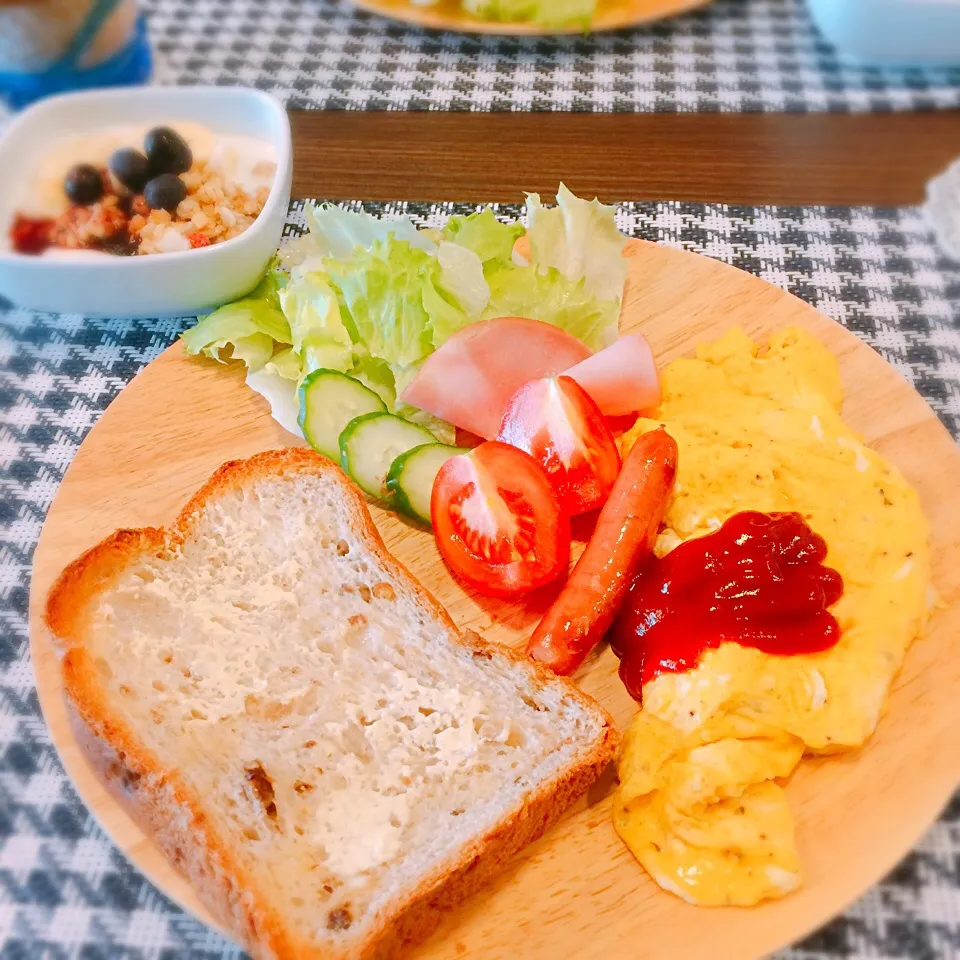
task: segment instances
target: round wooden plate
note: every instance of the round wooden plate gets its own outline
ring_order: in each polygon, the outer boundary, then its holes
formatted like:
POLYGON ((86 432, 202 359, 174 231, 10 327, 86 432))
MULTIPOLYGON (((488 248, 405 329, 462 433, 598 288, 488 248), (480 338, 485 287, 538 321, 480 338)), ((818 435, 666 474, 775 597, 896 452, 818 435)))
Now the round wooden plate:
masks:
MULTIPOLYGON (((513 958, 522 943, 525 960, 556 958, 756 958, 807 934, 879 880, 915 843, 957 787, 960 758, 960 658, 956 652, 960 616, 960 451, 920 397, 881 358, 850 333, 793 297, 747 274, 705 258, 638 241, 629 246, 630 266, 622 328, 644 330, 662 362, 693 351, 695 344, 739 324, 756 337, 792 323, 811 330, 839 356, 847 393, 846 418, 918 488, 935 535, 934 582, 946 606, 934 616, 928 635, 911 649, 875 738, 857 754, 802 763, 787 790, 796 817, 805 876, 804 888, 787 899, 750 909, 694 909, 655 887, 615 835, 610 818, 611 775, 595 787, 549 834, 518 857, 494 885, 451 913, 442 930, 415 954, 421 958, 513 958)), ((193 892, 99 785, 80 753, 65 718, 58 661, 41 622, 42 603, 53 579, 66 562, 117 528, 164 524, 223 461, 290 444, 291 438, 270 417, 265 403, 245 387, 240 370, 186 357, 176 344, 142 372, 113 403, 81 447, 53 503, 36 552, 30 611, 32 651, 42 708, 67 771, 92 812, 129 858, 166 894, 209 923, 193 892)), ((470 596, 452 581, 438 557, 432 537, 373 505, 372 511, 388 546, 445 605, 457 622, 505 643, 523 642, 544 606, 494 603, 470 596)), ((606 650, 576 678, 625 725, 636 709, 616 678, 617 660, 606 650)))
MULTIPOLYGON (((584 29, 579 26, 551 27, 528 23, 508 23, 484 20, 467 13, 462 9, 461 0, 441 0, 434 6, 418 6, 410 0, 352 0, 354 5, 366 11, 423 28, 481 34, 524 36, 540 36, 564 34, 584 34, 584 29)), ((707 4, 711 0, 598 0, 598 7, 590 27, 590 32, 609 31, 634 27, 690 11, 707 4)))

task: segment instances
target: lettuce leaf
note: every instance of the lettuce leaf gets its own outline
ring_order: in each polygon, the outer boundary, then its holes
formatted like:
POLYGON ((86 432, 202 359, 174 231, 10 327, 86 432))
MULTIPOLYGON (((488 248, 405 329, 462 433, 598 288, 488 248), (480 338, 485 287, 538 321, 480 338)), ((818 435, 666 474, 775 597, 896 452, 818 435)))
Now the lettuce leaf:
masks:
POLYGON ((355 339, 372 357, 385 361, 395 373, 424 359, 433 349, 431 320, 423 304, 423 287, 435 274, 438 265, 436 256, 390 235, 386 240, 376 240, 369 249, 356 249, 348 259, 328 259, 325 263, 330 280, 337 289, 345 323, 355 339))
POLYGON ((273 364, 268 364, 265 368, 258 370, 248 370, 246 381, 248 386, 266 399, 270 406, 272 416, 285 430, 302 439, 303 434, 298 422, 299 412, 299 404, 298 383, 296 379, 289 379, 273 364))
POLYGON ((524 21, 550 26, 571 26, 582 25, 586 30, 590 26, 596 7, 596 0, 463 0, 463 6, 466 11, 484 19, 507 22, 524 21))
POLYGON ((443 232, 444 239, 474 252, 484 264, 494 260, 510 261, 515 243, 525 232, 523 225, 517 222, 507 224, 498 221, 492 209, 487 208, 482 211, 468 216, 454 216, 448 222, 443 232))
POLYGON ((432 342, 434 348, 438 347, 455 332, 479 318, 470 316, 447 295, 439 285, 437 277, 424 285, 422 294, 424 308, 430 318, 432 342))
POLYGON ((433 348, 438 347, 455 332, 468 324, 478 320, 490 301, 490 290, 480 258, 470 250, 445 240, 438 249, 438 268, 426 281, 423 288, 423 304, 431 323, 433 348))
MULTIPOLYGON (((258 370, 264 367, 273 355, 274 349, 274 340, 266 334, 257 333, 236 339, 232 344, 231 359, 242 361, 250 370, 258 370)), ((217 355, 207 354, 223 363, 222 352, 230 341, 226 341, 209 348, 215 350, 217 355)))
POLYGON ((299 383, 301 376, 301 363, 299 357, 292 347, 276 352, 265 365, 264 371, 274 373, 285 379, 299 383))
MULTIPOLYGON (((450 219, 444 229, 419 229, 411 219, 386 220, 328 205, 306 208, 309 234, 286 243, 253 293, 206 316, 182 336, 186 350, 225 362, 230 357, 246 363, 251 386, 276 404, 277 418, 289 430, 297 385, 308 372, 321 367, 349 372, 378 393, 393 410, 404 387, 413 379, 426 357, 455 332, 482 319, 503 316, 531 317, 562 327, 596 351, 616 339, 626 265, 621 256, 625 240, 617 231, 612 207, 578 199, 561 184, 557 208, 545 209, 536 195, 528 196, 530 264, 515 264, 513 250, 524 229, 520 223, 500 223, 492 209, 450 219)), ((454 441, 452 428, 406 406, 399 413, 425 425, 444 441, 454 441)), ((498 9, 519 8, 510 0, 498 0, 498 9)), ((530 0, 531 9, 540 6, 540 0, 530 0)))
POLYGON ((426 412, 408 404, 398 403, 393 413, 411 422, 421 425, 431 432, 438 442, 444 444, 452 446, 456 445, 456 427, 426 412))
POLYGON ((601 204, 599 200, 587 201, 577 197, 561 183, 557 196, 558 206, 549 209, 542 206, 539 195, 533 193, 527 197, 528 232, 532 262, 542 267, 555 268, 570 281, 582 279, 586 290, 602 301, 621 298, 627 274, 627 265, 622 253, 627 239, 616 228, 614 207, 601 204))
POLYGON ((353 361, 353 341, 342 318, 337 293, 331 285, 327 275, 319 271, 313 271, 289 282, 279 295, 280 304, 290 326, 292 347, 299 360, 303 376, 317 369, 323 368, 344 371, 350 369, 353 361))
POLYGON ((371 356, 361 344, 354 347, 354 362, 348 373, 379 395, 391 412, 395 406, 398 392, 394 372, 385 360, 371 356))
POLYGON ((309 204, 305 210, 305 218, 313 243, 313 250, 317 256, 342 260, 350 258, 358 247, 369 251, 375 244, 385 242, 391 236, 425 252, 435 252, 437 243, 421 232, 409 218, 391 219, 382 219, 363 212, 352 212, 330 204, 317 205, 309 204))
POLYGON ((203 355, 220 362, 226 362, 226 349, 231 348, 230 358, 241 360, 251 369, 261 369, 274 353, 274 342, 291 345, 292 341, 290 326, 280 307, 275 281, 266 276, 258 288, 248 297, 226 305, 211 313, 198 319, 197 325, 183 333, 182 339, 186 352, 195 355, 203 355))
POLYGON ((583 280, 569 280, 554 268, 542 269, 534 264, 526 268, 512 267, 499 270, 490 276, 491 302, 481 319, 509 316, 537 319, 560 327, 578 338, 595 352, 616 340, 619 326, 620 300, 600 301, 588 291, 583 280))
POLYGON ((285 274, 278 269, 278 265, 276 259, 269 264, 265 273, 254 290, 243 299, 262 301, 275 307, 279 307, 278 291, 286 282, 285 274))
POLYGON ((478 317, 489 303, 490 297, 490 289, 484 273, 484 266, 481 257, 471 249, 452 242, 444 242, 439 247, 437 257, 439 268, 438 286, 455 304, 471 317, 478 317))

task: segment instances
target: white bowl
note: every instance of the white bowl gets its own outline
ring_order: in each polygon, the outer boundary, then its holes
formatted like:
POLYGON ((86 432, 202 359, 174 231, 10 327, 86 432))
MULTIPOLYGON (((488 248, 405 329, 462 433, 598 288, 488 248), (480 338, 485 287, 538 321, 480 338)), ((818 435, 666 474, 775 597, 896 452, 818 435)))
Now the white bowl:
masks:
POLYGON ((824 37, 849 59, 864 64, 899 66, 960 66, 960 0, 808 0, 811 15, 824 37))
POLYGON ((288 211, 292 177, 292 155, 289 119, 283 107, 271 97, 257 90, 235 87, 157 87, 100 90, 63 95, 41 101, 14 119, 0 140, 0 296, 30 310, 95 316, 160 317, 193 315, 245 294, 255 286, 278 247, 288 211), (23 191, 28 173, 55 141, 118 125, 168 123, 200 123, 219 135, 255 137, 274 145, 278 169, 266 205, 257 220, 239 236, 225 242, 187 251, 143 256, 38 257, 12 252, 8 239, 9 227, 18 208, 18 190, 23 191))

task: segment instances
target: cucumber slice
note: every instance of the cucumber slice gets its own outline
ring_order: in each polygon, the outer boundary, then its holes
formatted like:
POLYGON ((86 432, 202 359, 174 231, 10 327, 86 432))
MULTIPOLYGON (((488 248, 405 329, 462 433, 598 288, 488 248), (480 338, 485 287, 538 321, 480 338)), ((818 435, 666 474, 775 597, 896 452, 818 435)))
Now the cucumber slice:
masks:
POLYGON ((349 422, 339 437, 340 457, 341 465, 364 491, 375 497, 386 498, 390 496, 384 484, 390 467, 397 457, 414 447, 435 442, 433 435, 423 427, 388 413, 374 412, 357 418, 349 422))
POLYGON ((400 510, 426 523, 431 524, 430 506, 434 482, 441 467, 452 457, 467 452, 460 448, 437 443, 429 443, 414 448, 401 455, 393 462, 386 480, 386 488, 393 496, 394 505, 400 510))
POLYGON ((309 374, 300 387, 300 412, 298 421, 306 439, 314 449, 338 463, 340 459, 339 437, 349 422, 366 414, 386 411, 386 405, 378 395, 357 380, 341 372, 325 369, 319 369, 309 374))

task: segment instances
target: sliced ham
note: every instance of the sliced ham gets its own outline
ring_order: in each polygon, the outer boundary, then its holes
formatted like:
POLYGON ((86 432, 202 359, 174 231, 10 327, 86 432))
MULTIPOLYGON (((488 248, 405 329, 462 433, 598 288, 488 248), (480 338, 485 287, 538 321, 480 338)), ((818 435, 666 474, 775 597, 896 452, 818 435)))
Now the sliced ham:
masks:
POLYGON ((633 414, 655 408, 661 401, 660 379, 654 355, 645 337, 640 334, 626 334, 600 352, 590 356, 564 371, 564 375, 572 378, 586 391, 605 415, 611 417, 633 414))
POLYGON ((579 340, 560 328, 540 321, 521 318, 498 318, 471 324, 455 334, 427 359, 416 377, 401 395, 401 400, 485 439, 496 438, 503 413, 509 400, 523 385, 532 380, 555 376, 570 368, 577 369, 579 364, 591 356, 590 350, 579 340))

